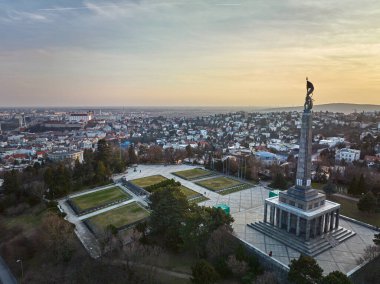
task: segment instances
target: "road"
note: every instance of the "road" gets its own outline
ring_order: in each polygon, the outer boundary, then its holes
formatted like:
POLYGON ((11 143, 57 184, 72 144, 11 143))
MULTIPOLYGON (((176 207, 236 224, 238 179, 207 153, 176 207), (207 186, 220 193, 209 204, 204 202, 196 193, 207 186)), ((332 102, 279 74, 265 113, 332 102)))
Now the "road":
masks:
POLYGON ((11 272, 8 267, 4 260, 0 257, 0 283, 3 284, 17 284, 17 280, 16 279, 11 272))

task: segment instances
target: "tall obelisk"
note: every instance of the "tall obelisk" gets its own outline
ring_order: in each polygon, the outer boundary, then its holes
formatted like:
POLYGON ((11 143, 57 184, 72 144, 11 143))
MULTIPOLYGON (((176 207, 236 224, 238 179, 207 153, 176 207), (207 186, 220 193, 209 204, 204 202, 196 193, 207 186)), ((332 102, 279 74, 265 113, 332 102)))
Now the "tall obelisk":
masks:
MULTIPOLYGON (((303 210, 309 210, 309 203, 315 201, 316 198, 319 201, 324 200, 324 196, 319 194, 317 190, 311 188, 311 167, 312 145, 312 117, 313 119, 312 109, 313 105, 311 96, 312 96, 314 89, 313 84, 307 80, 307 84, 306 86, 307 92, 305 100, 304 109, 302 115, 301 131, 300 135, 299 150, 296 178, 296 184, 285 193, 285 192, 279 195, 298 203, 301 206, 303 210)), ((313 205, 311 209, 315 209, 313 205)))
MULTIPOLYGON (((326 239, 322 239, 328 232, 331 238, 334 238, 334 233, 342 231, 348 238, 356 234, 346 229, 339 228, 339 216, 340 204, 326 200, 326 196, 311 187, 311 166, 312 144, 312 111, 313 101, 311 97, 314 89, 314 85, 307 80, 307 90, 303 113, 299 145, 299 152, 295 185, 287 190, 279 192, 279 195, 265 199, 264 208, 264 215, 263 222, 256 222, 249 225, 253 228, 285 244, 302 253, 313 256, 318 254, 329 248, 332 245, 326 239), (318 243, 312 242, 314 238, 318 243)), ((341 242, 340 238, 335 240, 337 243, 341 242)))

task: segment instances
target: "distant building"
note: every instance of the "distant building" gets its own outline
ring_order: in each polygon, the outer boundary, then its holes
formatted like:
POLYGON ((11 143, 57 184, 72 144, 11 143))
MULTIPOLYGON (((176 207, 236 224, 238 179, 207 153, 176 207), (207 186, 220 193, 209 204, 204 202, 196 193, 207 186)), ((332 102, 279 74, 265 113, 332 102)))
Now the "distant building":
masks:
POLYGON ((94 112, 90 111, 86 113, 71 113, 69 117, 69 121, 72 122, 87 122, 93 119, 93 113, 94 112))
POLYGON ((268 166, 276 164, 277 166, 280 162, 280 161, 276 154, 270 153, 271 152, 262 151, 258 151, 260 152, 255 152, 254 154, 264 165, 268 166))
POLYGON ((336 151, 335 160, 338 161, 344 160, 351 163, 360 159, 360 150, 345 148, 343 148, 336 151))
POLYGON ((319 140, 319 144, 324 145, 328 145, 329 147, 333 147, 337 145, 339 143, 344 143, 344 138, 338 137, 327 137, 329 138, 319 140))
POLYGON ((70 160, 73 162, 74 162, 78 159, 81 164, 83 161, 83 151, 76 151, 60 150, 56 150, 58 151, 54 151, 48 154, 48 158, 53 161, 57 161, 70 160))

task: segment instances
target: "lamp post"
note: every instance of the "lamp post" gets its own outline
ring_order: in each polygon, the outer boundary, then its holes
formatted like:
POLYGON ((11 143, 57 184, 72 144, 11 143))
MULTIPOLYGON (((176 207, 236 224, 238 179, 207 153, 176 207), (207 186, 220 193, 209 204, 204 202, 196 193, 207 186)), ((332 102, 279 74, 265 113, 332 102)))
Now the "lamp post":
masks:
POLYGON ((20 284, 22 279, 23 279, 23 264, 22 259, 15 260, 17 261, 15 262, 20 263, 21 269, 21 277, 20 284))

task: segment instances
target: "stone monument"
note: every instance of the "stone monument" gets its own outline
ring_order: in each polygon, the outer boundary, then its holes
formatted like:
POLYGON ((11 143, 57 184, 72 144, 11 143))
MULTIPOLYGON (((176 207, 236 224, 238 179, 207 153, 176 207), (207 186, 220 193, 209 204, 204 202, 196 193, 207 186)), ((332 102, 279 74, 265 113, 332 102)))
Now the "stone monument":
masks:
POLYGON ((307 80, 307 91, 302 118, 298 160, 296 178, 296 184, 288 190, 280 192, 278 196, 267 198, 264 205, 264 221, 248 225, 307 255, 314 256, 336 245, 354 235, 355 233, 339 226, 339 218, 340 204, 326 200, 326 196, 311 187, 311 166, 312 144, 312 119, 313 115, 312 110, 313 104, 312 96, 314 89, 313 84, 307 80))

